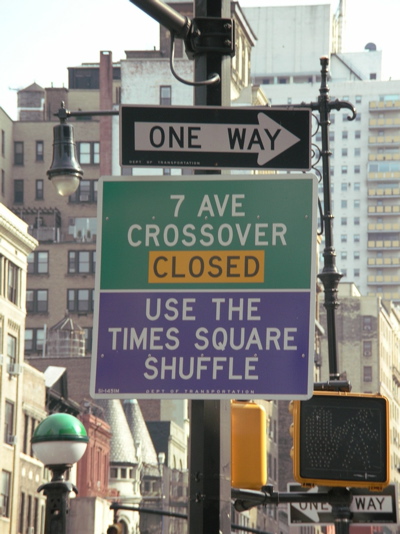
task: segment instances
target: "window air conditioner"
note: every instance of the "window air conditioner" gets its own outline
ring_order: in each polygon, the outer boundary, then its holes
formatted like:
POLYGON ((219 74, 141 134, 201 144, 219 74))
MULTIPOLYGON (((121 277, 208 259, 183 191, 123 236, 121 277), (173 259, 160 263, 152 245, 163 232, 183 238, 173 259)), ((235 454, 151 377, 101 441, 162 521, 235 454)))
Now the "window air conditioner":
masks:
POLYGON ((10 364, 8 368, 8 371, 9 375, 14 375, 12 376, 20 375, 22 372, 23 366, 20 364, 10 364))
POLYGON ((8 444, 13 446, 16 445, 17 441, 17 436, 15 435, 8 435, 7 438, 7 442, 8 444))

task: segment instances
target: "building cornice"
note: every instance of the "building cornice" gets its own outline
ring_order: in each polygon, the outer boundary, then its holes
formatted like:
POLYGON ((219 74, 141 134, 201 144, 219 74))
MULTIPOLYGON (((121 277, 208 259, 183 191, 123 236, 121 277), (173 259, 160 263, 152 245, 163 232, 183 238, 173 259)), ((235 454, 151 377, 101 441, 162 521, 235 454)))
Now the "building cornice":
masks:
POLYGON ((38 245, 38 241, 27 232, 28 225, 4 206, 5 205, 0 204, 0 236, 6 238, 14 244, 15 246, 20 248, 22 252, 26 255, 30 254, 38 245))

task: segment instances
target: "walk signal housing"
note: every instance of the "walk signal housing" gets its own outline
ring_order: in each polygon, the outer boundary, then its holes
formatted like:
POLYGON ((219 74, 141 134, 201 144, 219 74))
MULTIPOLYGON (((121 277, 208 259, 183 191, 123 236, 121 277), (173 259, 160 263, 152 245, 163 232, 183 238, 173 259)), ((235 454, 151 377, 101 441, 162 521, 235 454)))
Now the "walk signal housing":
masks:
POLYGON ((267 482, 267 444, 266 413, 263 407, 251 401, 231 401, 231 481, 232 487, 244 489, 260 490, 267 482))
POLYGON ((389 430, 389 404, 387 398, 380 395, 358 394, 343 392, 329 392, 317 391, 308 401, 292 401, 290 408, 293 415, 293 423, 291 429, 293 440, 292 456, 295 480, 305 486, 321 485, 326 486, 363 487, 379 492, 390 482, 389 430))

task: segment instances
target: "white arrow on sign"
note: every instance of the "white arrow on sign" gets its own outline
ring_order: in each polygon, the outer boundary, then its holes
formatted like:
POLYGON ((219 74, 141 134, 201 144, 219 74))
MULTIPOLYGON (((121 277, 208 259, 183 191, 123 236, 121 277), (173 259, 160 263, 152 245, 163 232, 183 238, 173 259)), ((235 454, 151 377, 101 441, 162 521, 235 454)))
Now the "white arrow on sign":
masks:
MULTIPOLYGON (((313 523, 319 523, 319 516, 318 512, 331 512, 332 508, 328 503, 320 503, 305 502, 301 503, 292 503, 289 505, 298 510, 302 513, 313 523)), ((307 493, 318 493, 318 487, 314 487, 307 491, 307 493)))
POLYGON ((149 151, 192 152, 198 151, 227 153, 231 152, 240 153, 258 153, 257 161, 260 166, 265 164, 301 140, 261 111, 258 115, 258 125, 252 124, 220 124, 196 123, 134 122, 135 140, 135 150, 149 151))

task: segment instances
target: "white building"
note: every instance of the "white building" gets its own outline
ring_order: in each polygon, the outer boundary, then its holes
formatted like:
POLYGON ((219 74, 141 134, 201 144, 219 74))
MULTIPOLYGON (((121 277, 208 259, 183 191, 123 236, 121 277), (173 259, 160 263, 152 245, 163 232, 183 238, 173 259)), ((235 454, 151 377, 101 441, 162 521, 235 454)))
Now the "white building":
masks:
MULTIPOLYGON (((353 53, 338 52, 330 54, 330 99, 348 101, 356 107, 357 115, 355 121, 348 121, 349 110, 332 111, 330 129, 332 210, 334 215, 334 245, 337 255, 337 265, 345 281, 353 281, 363 295, 377 295, 396 301, 400 300, 400 261, 398 257, 400 246, 400 210, 399 206, 400 190, 400 81, 381 81, 381 54, 372 43, 368 43, 364 51, 353 53)), ((326 34, 330 34, 334 23, 327 15, 326 6, 284 7, 285 24, 293 23, 293 30, 298 27, 299 21, 303 19, 305 56, 304 64, 299 58, 292 62, 293 71, 288 71, 291 62, 271 62, 267 51, 257 43, 255 50, 256 58, 253 77, 261 86, 272 105, 287 105, 314 102, 318 101, 320 74, 320 56, 325 55, 328 43, 323 35, 313 33, 313 44, 314 56, 310 58, 306 35, 312 26, 312 20, 308 20, 315 12, 320 15, 314 26, 324 25, 326 34)), ((251 21, 257 17, 259 29, 264 31, 267 19, 275 17, 277 8, 245 8, 246 17, 251 21)), ((283 57, 292 55, 295 59, 299 53, 295 39, 289 39, 283 57)), ((271 29, 269 39, 280 41, 281 30, 277 27, 271 29)), ((312 141, 320 147, 321 134, 319 129, 312 141)), ((288 34, 293 33, 289 25, 288 34)), ((330 47, 335 48, 331 40, 330 47)))

